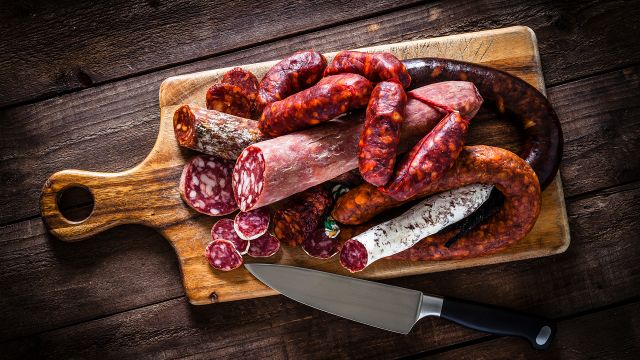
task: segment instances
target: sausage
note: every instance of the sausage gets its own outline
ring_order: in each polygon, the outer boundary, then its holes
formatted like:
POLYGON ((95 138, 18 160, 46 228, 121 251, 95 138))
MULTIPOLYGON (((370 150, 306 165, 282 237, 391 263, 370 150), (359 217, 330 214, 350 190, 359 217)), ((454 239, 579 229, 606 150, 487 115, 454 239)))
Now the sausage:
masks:
MULTIPOLYGON (((321 126, 263 141, 247 147, 239 157, 234 168, 233 177, 234 195, 242 211, 246 211, 273 203, 316 185, 332 179, 357 167, 357 157, 359 138, 363 128, 361 113, 345 119, 331 121, 321 126)), ((460 111, 461 115, 472 117, 480 107, 482 100, 473 84, 466 82, 447 82, 430 85, 424 88, 413 90, 432 96, 433 101, 453 108, 460 111)), ((407 103, 404 122, 401 131, 398 151, 403 152, 432 128, 443 117, 440 111, 419 101, 411 99, 407 103)))
POLYGON ((230 271, 239 267, 243 263, 243 259, 240 253, 236 249, 234 245, 229 241, 222 239, 218 239, 210 242, 205 249, 205 258, 213 268, 222 271, 230 271))
POLYGON ((255 102, 257 97, 259 84, 257 79, 255 75, 249 71, 243 69, 239 67, 235 67, 224 74, 221 82, 239 87, 252 104, 255 102))
POLYGON ((379 186, 386 184, 392 176, 396 158, 397 148, 400 137, 400 129, 405 116, 405 110, 407 98, 403 88, 399 83, 384 81, 378 84, 372 92, 367 108, 364 127, 360 138, 358 156, 359 170, 364 180, 374 185, 379 186))
MULTIPOLYGON (((408 72, 414 79, 414 86, 422 86, 432 83, 445 80, 461 80, 473 82, 477 87, 488 104, 524 130, 524 145, 519 155, 531 165, 537 175, 543 190, 551 183, 557 172, 562 157, 563 135, 558 117, 546 97, 535 88, 524 81, 503 71, 480 65, 447 59, 431 58, 404 60, 408 72)), ((472 224, 480 224, 489 217, 495 210, 495 206, 484 206, 465 219, 465 224, 455 236, 460 237, 473 228, 472 224)), ((450 240, 455 241, 455 237, 450 240)))
POLYGON ((208 154, 235 161, 244 148, 252 144, 267 139, 258 129, 258 123, 255 121, 227 114, 214 110, 209 110, 193 105, 182 105, 175 111, 173 119, 174 133, 179 145, 185 147, 208 154))
POLYGON ((333 199, 327 190, 321 186, 317 186, 295 195, 283 204, 282 208, 275 212, 273 221, 274 225, 274 233, 277 238, 290 246, 298 246, 318 228, 324 216, 329 210, 333 203, 333 199))
POLYGON ((410 86, 412 78, 406 69, 403 63, 391 53, 370 53, 354 51, 340 51, 334 58, 324 71, 324 76, 332 75, 342 73, 354 73, 362 75, 373 82, 377 82, 393 80, 397 81, 405 88, 410 86))
POLYGON ((268 233, 266 233, 261 236, 255 239, 250 241, 250 245, 248 251, 248 255, 255 258, 270 257, 277 253, 280 248, 280 241, 272 235, 268 233))
POLYGON ((252 240, 261 236, 267 232, 269 228, 271 214, 268 207, 264 207, 247 212, 239 212, 233 220, 233 227, 239 238, 246 240, 252 240))
POLYGON ((292 95, 283 100, 274 102, 265 107, 259 121, 259 127, 262 132, 273 137, 283 135, 328 121, 348 111, 366 106, 373 86, 366 78, 356 74, 341 74, 324 78, 315 85, 307 89, 292 95))
POLYGON ((218 239, 226 240, 232 243, 238 252, 242 255, 247 254, 249 246, 249 241, 243 239, 239 237, 234 227, 234 221, 228 218, 224 218, 217 221, 213 226, 211 230, 211 234, 212 240, 220 240, 218 239))
POLYGON ((489 195, 493 186, 474 184, 442 192, 427 198, 397 217, 372 227, 347 241, 341 250, 340 263, 351 272, 361 271, 367 266, 380 259, 400 252, 411 247, 421 240, 440 231, 447 226, 462 219, 478 208, 489 195))
POLYGON ((519 125, 524 131, 524 146, 519 155, 529 163, 536 173, 543 190, 549 185, 557 172, 562 155, 563 139, 562 130, 557 116, 547 98, 534 87, 522 80, 503 71, 480 65, 447 59, 431 58, 405 60, 404 63, 408 72, 414 80, 413 87, 420 87, 433 83, 444 81, 468 81, 473 82, 486 102, 497 109, 499 113, 508 115, 510 120, 519 125))
POLYGON ((237 86, 225 83, 218 83, 211 86, 206 93, 206 103, 207 109, 220 111, 229 114, 246 118, 251 118, 253 113, 253 104, 242 89, 237 86))
POLYGON ((307 88, 313 85, 321 79, 328 60, 323 55, 316 51, 310 50, 304 50, 297 52, 275 64, 264 76, 260 82, 256 104, 259 111, 260 111, 273 102, 282 100, 291 95, 307 88))
POLYGON ((391 182, 379 189, 385 194, 390 196, 399 201, 403 201, 411 198, 420 193, 422 188, 441 177, 455 162, 464 144, 464 138, 468 129, 470 119, 461 117, 458 112, 453 112, 446 116, 417 144, 403 157, 391 182))
MULTIPOLYGON (((447 239, 441 236, 429 237, 411 248, 393 256, 394 259, 413 260, 434 260, 457 259, 486 255, 503 249, 524 237, 532 228, 539 214, 541 206, 541 190, 535 173, 526 161, 507 150, 489 146, 479 145, 464 147, 454 166, 439 179, 431 183, 419 196, 426 196, 472 184, 493 184, 505 197, 504 203, 498 212, 486 222, 464 236, 449 248, 445 246, 447 239)), ((340 200, 350 195, 356 188, 343 196, 340 200)), ((363 183, 362 187, 371 186, 363 183)))

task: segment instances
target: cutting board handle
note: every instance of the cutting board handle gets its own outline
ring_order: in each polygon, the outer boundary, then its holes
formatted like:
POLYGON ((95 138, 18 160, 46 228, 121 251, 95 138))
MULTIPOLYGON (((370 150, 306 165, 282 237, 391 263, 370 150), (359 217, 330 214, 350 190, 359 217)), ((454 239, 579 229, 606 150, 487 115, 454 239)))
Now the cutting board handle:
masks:
POLYGON ((145 199, 141 197, 139 191, 132 191, 139 177, 136 168, 118 173, 106 173, 75 170, 64 170, 51 175, 44 185, 40 199, 41 213, 44 221, 52 234, 64 241, 76 241, 85 239, 105 230, 120 224, 139 222, 139 210, 144 207, 145 199), (74 187, 83 187, 90 192, 94 200, 94 208, 86 219, 75 221, 67 219, 60 210, 59 204, 61 195, 64 191, 74 187))

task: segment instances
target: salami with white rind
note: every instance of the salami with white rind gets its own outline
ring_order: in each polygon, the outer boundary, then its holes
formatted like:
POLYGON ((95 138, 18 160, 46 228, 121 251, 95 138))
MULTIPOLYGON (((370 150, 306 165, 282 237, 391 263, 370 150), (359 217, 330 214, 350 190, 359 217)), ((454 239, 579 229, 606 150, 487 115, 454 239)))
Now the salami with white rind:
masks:
MULTIPOLYGON (((363 127, 362 114, 357 113, 340 120, 335 119, 317 127, 259 142, 245 148, 236 162, 233 175, 234 195, 240 209, 246 211, 268 205, 331 179, 358 167, 358 144, 363 127)), ((451 82, 433 84, 414 90, 429 98, 431 103, 440 105, 444 108, 460 111, 461 115, 467 117, 473 117, 483 102, 473 83, 461 81, 451 82)), ((415 99, 409 99, 405 111, 405 120, 402 126, 397 152, 404 152, 433 128, 443 116, 441 111, 415 99)))
POLYGON ((211 242, 205 247, 205 256, 210 265, 214 268, 221 271, 230 271, 237 268, 242 265, 243 259, 241 255, 230 241, 218 239, 211 242))
POLYGON ((489 196, 493 185, 473 184, 437 194, 429 197, 395 218, 375 226, 349 240, 343 245, 340 256, 340 263, 351 272, 361 271, 367 266, 380 259, 400 252, 413 246, 421 240, 466 217, 482 205, 489 196))
POLYGON ((212 227, 211 232, 212 240, 216 240, 221 239, 229 241, 233 244, 240 254, 243 255, 247 253, 249 246, 249 241, 243 239, 239 237, 234 228, 234 221, 228 218, 224 218, 217 221, 212 227))
POLYGON ((280 248, 280 241, 274 236, 266 232, 265 234, 251 241, 249 246, 248 255, 255 258, 262 257, 269 257, 274 255, 280 248))
POLYGON ((266 233, 269 227, 270 219, 270 210, 266 207, 257 209, 246 212, 239 212, 234 219, 233 223, 235 231, 240 238, 246 240, 252 240, 257 238, 266 233))
POLYGON ((180 180, 179 191, 185 203, 193 209, 201 213, 212 216, 220 216, 232 213, 234 211, 238 209, 233 195, 231 175, 234 164, 232 161, 226 160, 212 156, 203 155, 199 155, 192 158, 185 166, 180 180))

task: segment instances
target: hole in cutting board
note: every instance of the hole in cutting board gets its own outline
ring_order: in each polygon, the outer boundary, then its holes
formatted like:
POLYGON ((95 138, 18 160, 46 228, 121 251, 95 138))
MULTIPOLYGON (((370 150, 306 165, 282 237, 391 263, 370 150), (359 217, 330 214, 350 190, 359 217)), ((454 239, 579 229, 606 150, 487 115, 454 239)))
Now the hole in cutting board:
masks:
POLYGON ((57 198, 57 205, 60 212, 68 221, 79 222, 86 220, 90 215, 94 207, 94 199, 92 194, 86 187, 80 186, 72 186, 61 191, 57 198))

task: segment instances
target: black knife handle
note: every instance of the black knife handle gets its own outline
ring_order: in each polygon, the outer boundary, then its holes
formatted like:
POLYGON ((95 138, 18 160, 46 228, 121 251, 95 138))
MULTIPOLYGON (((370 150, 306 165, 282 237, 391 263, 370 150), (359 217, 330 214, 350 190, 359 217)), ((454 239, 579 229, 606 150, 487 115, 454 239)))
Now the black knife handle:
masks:
POLYGON ((500 335, 516 336, 524 338, 528 340, 535 349, 544 349, 548 348, 556 332, 556 327, 554 322, 543 318, 524 314, 510 310, 489 305, 476 303, 450 298, 444 298, 440 317, 444 318, 469 328, 489 333, 500 335))

